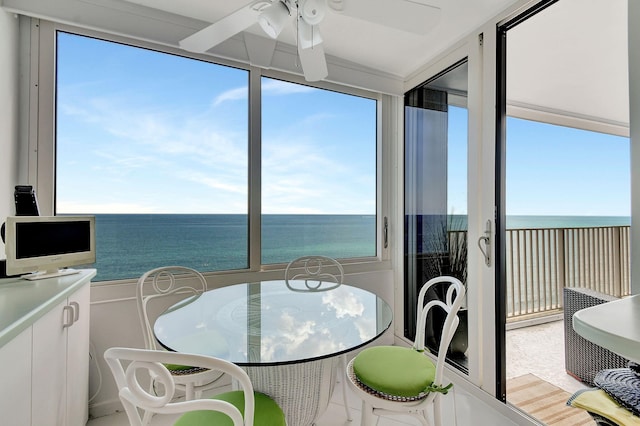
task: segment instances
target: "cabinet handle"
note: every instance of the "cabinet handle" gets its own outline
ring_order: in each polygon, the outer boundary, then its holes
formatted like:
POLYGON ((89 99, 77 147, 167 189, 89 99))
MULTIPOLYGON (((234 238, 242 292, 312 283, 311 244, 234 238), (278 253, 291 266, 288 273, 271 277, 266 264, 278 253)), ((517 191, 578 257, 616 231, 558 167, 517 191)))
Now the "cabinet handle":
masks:
POLYGON ((63 307, 64 318, 63 323, 63 328, 67 328, 73 325, 74 320, 74 316, 73 307, 69 305, 67 305, 63 307))
POLYGON ((80 313, 79 314, 80 308, 79 303, 74 301, 69 304, 73 307, 74 316, 73 321, 74 323, 78 321, 80 313))

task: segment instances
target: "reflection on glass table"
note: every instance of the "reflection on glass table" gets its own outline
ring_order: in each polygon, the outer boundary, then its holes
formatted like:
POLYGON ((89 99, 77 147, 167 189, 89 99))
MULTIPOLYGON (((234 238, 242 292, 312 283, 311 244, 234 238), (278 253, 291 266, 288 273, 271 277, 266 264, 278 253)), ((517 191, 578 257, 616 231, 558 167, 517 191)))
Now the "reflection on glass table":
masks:
POLYGON ((286 410, 288 424, 303 425, 311 424, 326 410, 334 385, 339 356, 372 342, 388 329, 392 320, 392 310, 383 299, 368 291, 345 284, 326 291, 297 292, 289 290, 283 280, 239 284, 211 290, 175 305, 158 317, 154 326, 155 337, 168 350, 209 355, 225 359, 245 367, 253 382, 255 389, 270 395, 286 410))

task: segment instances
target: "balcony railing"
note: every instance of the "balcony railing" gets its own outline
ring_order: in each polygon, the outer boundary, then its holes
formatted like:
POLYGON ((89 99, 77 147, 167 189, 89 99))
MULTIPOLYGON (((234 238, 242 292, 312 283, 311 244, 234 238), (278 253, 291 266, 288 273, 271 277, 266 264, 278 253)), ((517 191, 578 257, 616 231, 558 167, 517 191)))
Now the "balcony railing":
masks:
POLYGON ((563 302, 562 291, 563 287, 579 287, 591 289, 618 297, 630 295, 630 226, 612 226, 607 227, 522 229, 511 229, 506 231, 507 275, 507 321, 513 321, 533 316, 540 316, 561 311, 563 302))

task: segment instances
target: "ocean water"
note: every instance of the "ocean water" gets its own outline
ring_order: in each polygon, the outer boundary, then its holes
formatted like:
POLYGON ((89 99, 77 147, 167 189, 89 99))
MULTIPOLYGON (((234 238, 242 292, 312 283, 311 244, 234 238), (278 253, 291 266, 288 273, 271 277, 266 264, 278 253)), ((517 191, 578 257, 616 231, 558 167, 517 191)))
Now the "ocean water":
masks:
POLYGON ((584 227, 630 226, 632 219, 628 216, 536 216, 514 215, 506 217, 506 228, 509 229, 565 228, 584 227))
MULTIPOLYGON (((203 271, 238 270, 248 268, 249 251, 248 220, 247 215, 135 214, 97 214, 96 219, 96 239, 97 261, 91 266, 98 270, 96 281, 134 278, 155 267, 170 265, 188 266, 203 271)), ((316 254, 339 258, 376 256, 375 215, 264 215, 262 219, 262 264, 285 263, 301 255, 316 254)), ((507 218, 507 228, 583 227, 629 225, 630 217, 544 216, 511 216, 507 218)), ((466 227, 466 216, 453 218, 453 223, 466 227)))
MULTIPOLYGON (((201 271, 238 270, 248 268, 249 259, 248 217, 244 215, 207 214, 96 214, 96 263, 90 266, 97 269, 96 281, 130 278, 138 277, 148 270, 159 266, 178 265, 191 267, 201 271)), ((376 256, 375 215, 264 215, 262 219, 262 264, 285 263, 299 256, 310 254, 324 255, 337 258, 376 256)))

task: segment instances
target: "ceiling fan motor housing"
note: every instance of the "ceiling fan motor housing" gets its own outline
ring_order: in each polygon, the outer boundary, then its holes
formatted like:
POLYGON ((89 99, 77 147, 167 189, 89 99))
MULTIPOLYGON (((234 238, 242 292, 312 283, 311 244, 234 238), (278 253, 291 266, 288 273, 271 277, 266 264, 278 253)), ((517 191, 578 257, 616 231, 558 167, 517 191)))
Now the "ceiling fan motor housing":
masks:
POLYGON ((298 5, 298 11, 300 16, 304 21, 310 25, 316 25, 320 23, 323 19, 325 15, 326 7, 326 0, 299 0, 298 5))

